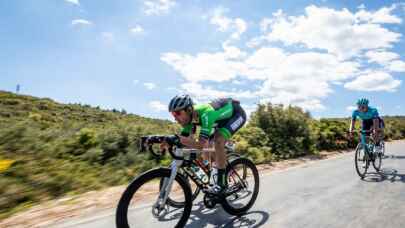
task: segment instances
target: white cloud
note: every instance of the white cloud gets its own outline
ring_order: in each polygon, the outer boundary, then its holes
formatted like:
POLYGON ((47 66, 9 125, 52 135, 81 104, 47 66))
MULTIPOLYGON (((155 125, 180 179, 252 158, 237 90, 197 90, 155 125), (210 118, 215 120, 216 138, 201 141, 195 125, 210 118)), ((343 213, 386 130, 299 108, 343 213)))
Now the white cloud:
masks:
POLYGON ((240 85, 244 84, 243 81, 235 79, 231 82, 233 83, 231 84, 240 85))
POLYGON ((346 109, 347 111, 351 112, 357 109, 357 107, 355 106, 347 106, 346 109))
POLYGON ((379 71, 376 72, 371 72, 367 74, 362 75, 358 77, 354 80, 345 84, 344 87, 351 90, 364 91, 383 91, 394 92, 398 88, 402 81, 396 80, 389 74, 385 72, 379 71))
POLYGON ((257 110, 257 106, 259 105, 255 104, 251 105, 241 104, 242 107, 246 113, 248 119, 249 119, 252 113, 257 110))
POLYGON ((152 83, 143 83, 143 84, 148 90, 152 90, 152 89, 156 88, 156 84, 152 83))
POLYGON ((238 72, 242 71, 245 66, 242 62, 232 60, 238 52, 236 47, 231 50, 227 52, 207 53, 200 53, 194 56, 188 54, 174 53, 165 53, 161 56, 161 60, 172 66, 177 71, 188 81, 194 82, 210 80, 211 81, 221 82, 229 80, 235 77, 238 73, 238 72))
POLYGON ((232 97, 240 99, 243 98, 253 98, 255 97, 255 93, 250 91, 235 91, 237 90, 229 91, 216 89, 208 86, 204 86, 198 83, 194 82, 189 82, 181 85, 181 89, 183 93, 186 93, 191 95, 197 99, 204 101, 220 97, 232 97))
POLYGON ((71 25, 74 26, 81 26, 79 25, 85 26, 89 26, 94 24, 90 21, 83 19, 74 19, 76 20, 72 20, 71 25))
POLYGON ((241 34, 243 34, 247 29, 247 24, 244 20, 240 18, 236 18, 235 20, 234 18, 234 24, 236 31, 231 36, 231 38, 235 39, 239 39, 241 34))
POLYGON ((265 18, 261 20, 260 25, 260 30, 263 32, 267 32, 268 30, 268 29, 273 22, 273 20, 268 18, 265 18))
MULTIPOLYGON (((260 30, 263 32, 267 32, 268 30, 275 21, 271 18, 263 18, 260 23, 260 30)), ((285 16, 285 15, 281 9, 279 9, 274 13, 272 13, 272 16, 275 18, 279 18, 285 16)))
POLYGON ((218 26, 218 30, 223 32, 227 30, 230 26, 232 22, 233 21, 229 18, 222 15, 228 11, 230 10, 222 7, 217 7, 219 8, 214 9, 213 15, 210 20, 210 23, 218 26))
MULTIPOLYGON (((272 19, 275 21, 271 24, 271 32, 265 35, 265 39, 269 41, 282 41, 285 45, 299 44, 303 44, 308 48, 315 48, 327 50, 330 53, 336 54, 341 58, 350 58, 359 54, 364 50, 380 48, 390 48, 394 42, 399 40, 401 34, 393 32, 383 27, 379 24, 383 19, 376 21, 369 21, 359 20, 359 16, 357 16, 346 9, 338 10, 322 7, 312 6, 305 7, 305 15, 299 16, 287 16, 282 13, 272 19)), ((392 16, 389 10, 382 10, 384 16, 392 16)))
POLYGON ((381 51, 376 51, 372 50, 374 51, 369 51, 365 53, 365 56, 369 59, 368 62, 375 62, 385 67, 386 70, 393 72, 405 72, 405 62, 401 60, 399 60, 400 56, 399 54, 393 52, 381 51))
POLYGON ((368 62, 375 62, 382 65, 385 65, 391 61, 400 57, 397 53, 390 52, 384 51, 379 51, 373 50, 365 53, 365 56, 369 59, 368 62))
POLYGON ((219 7, 215 9, 214 8, 213 15, 210 20, 210 23, 218 26, 218 31, 224 32, 229 30, 233 31, 230 37, 232 39, 239 39, 242 33, 243 34, 247 29, 247 24, 243 19, 239 18, 232 19, 225 16, 223 15, 230 10, 227 9, 222 7, 219 7))
POLYGON ((144 1, 144 13, 147 15, 159 15, 166 14, 177 4, 176 1, 172 0, 146 0, 148 1, 144 1))
POLYGON ((264 36, 258 36, 260 37, 255 37, 249 40, 246 44, 247 47, 252 48, 256 48, 260 46, 265 40, 266 42, 266 37, 264 36))
POLYGON ((337 59, 334 55, 314 52, 286 53, 282 49, 276 48, 260 48, 246 60, 246 62, 251 70, 262 73, 262 75, 258 75, 254 78, 268 78, 268 77, 287 80, 298 78, 314 78, 323 81, 339 81, 347 78, 357 71, 358 65, 357 63, 348 61, 344 62, 337 59))
POLYGON ((140 34, 144 32, 144 29, 139 25, 137 25, 133 27, 129 30, 131 34, 136 35, 140 34))
POLYGON ((364 9, 365 8, 359 10, 355 15, 355 17, 360 21, 362 21, 374 23, 385 23, 398 24, 402 22, 401 18, 395 15, 392 15, 391 12, 393 10, 397 7, 396 6, 395 4, 390 7, 383 7, 380 9, 374 12, 369 12, 364 9))
MULTIPOLYGON (((214 52, 204 52, 193 54, 174 52, 161 54, 161 60, 171 66, 185 81, 181 86, 181 90, 201 99, 228 96, 233 96, 253 101, 269 101, 273 103, 291 104, 300 106, 306 110, 320 110, 325 109, 322 100, 334 93, 333 86, 340 86, 351 90, 370 91, 395 91, 401 82, 393 78, 388 71, 402 71, 404 67, 399 55, 389 50, 395 42, 399 41, 401 34, 393 32, 382 26, 383 23, 394 23, 396 16, 392 15, 390 10, 382 9, 370 13, 380 19, 366 20, 365 15, 357 15, 345 9, 337 10, 324 7, 308 6, 305 15, 297 16, 288 16, 280 10, 274 13, 271 18, 264 18, 260 24, 263 34, 252 39, 247 45, 252 48, 248 51, 241 49, 235 45, 230 45, 232 38, 222 43, 222 50, 214 52), (275 48, 271 43, 266 46, 261 46, 264 41, 281 41, 286 45, 298 45, 299 51, 293 48, 288 51, 282 48, 275 48), (242 81, 247 83, 249 89, 237 90, 233 85, 238 84, 242 81), (369 63, 377 63, 381 65, 371 71, 369 63), (381 15, 390 15, 393 17, 385 17, 381 15)), ((234 19, 223 16, 228 10, 223 8, 217 8, 212 17, 210 23, 217 25, 219 31, 231 31, 234 19)))
POLYGON ((222 46, 222 47, 224 50, 224 57, 228 59, 240 59, 247 56, 247 53, 246 53, 242 51, 238 48, 234 46, 230 46, 229 43, 230 42, 224 42, 222 46))
POLYGON ((278 48, 262 48, 249 55, 246 53, 234 51, 234 55, 229 54, 228 46, 224 46, 224 51, 215 53, 200 53, 195 56, 178 53, 166 53, 162 55, 161 59, 173 67, 188 82, 182 86, 185 91, 198 97, 208 94, 211 97, 236 96, 242 98, 257 98, 270 99, 272 103, 295 104, 307 109, 323 109, 320 100, 332 92, 329 85, 353 77, 358 70, 359 64, 348 61, 340 61, 333 55, 329 54, 312 52, 296 53, 287 53, 278 48), (204 81, 210 81, 218 83, 229 81, 233 81, 238 77, 253 80, 260 84, 259 88, 255 91, 227 91, 214 89, 210 87, 203 87, 200 83, 204 81))
POLYGON ((71 3, 71 4, 79 6, 80 4, 79 0, 65 0, 65 2, 71 3))
POLYGON ((400 60, 397 60, 390 62, 387 67, 387 69, 393 72, 405 72, 405 62, 400 60))
POLYGON ((149 103, 149 107, 151 107, 154 111, 159 112, 168 110, 167 109, 167 105, 164 104, 159 101, 152 101, 149 103))

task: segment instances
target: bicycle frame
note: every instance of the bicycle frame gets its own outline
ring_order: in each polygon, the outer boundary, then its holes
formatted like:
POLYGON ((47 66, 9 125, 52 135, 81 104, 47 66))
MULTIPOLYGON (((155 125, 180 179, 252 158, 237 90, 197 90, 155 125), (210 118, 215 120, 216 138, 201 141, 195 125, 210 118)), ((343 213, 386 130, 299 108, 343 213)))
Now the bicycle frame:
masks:
POLYGON ((366 151, 367 154, 368 152, 367 137, 364 131, 363 133, 361 130, 360 134, 361 144, 366 151))
MULTIPOLYGON (((171 173, 169 179, 165 178, 158 198, 155 204, 157 206, 162 210, 166 204, 167 199, 172 189, 172 186, 176 176, 177 176, 178 172, 183 166, 185 162, 190 162, 202 168, 197 162, 193 162, 197 155, 203 153, 207 153, 214 152, 214 149, 206 149, 200 150, 194 149, 176 148, 173 153, 174 157, 181 158, 183 159, 174 159, 170 165, 171 173)), ((208 180, 208 183, 203 183, 202 180, 194 175, 190 174, 190 170, 185 169, 184 170, 194 183, 201 188, 205 188, 208 184, 210 180, 208 180)), ((211 174, 204 171, 209 178, 211 174)), ((233 173, 240 178, 239 174, 236 172, 233 173)), ((234 192, 229 192, 232 193, 234 192)))
POLYGON ((367 137, 371 137, 366 135, 366 133, 370 132, 371 131, 367 131, 361 130, 360 133, 360 142, 363 147, 363 149, 364 147, 368 156, 369 153, 371 148, 370 147, 371 144, 368 142, 367 141, 367 137))
POLYGON ((366 164, 366 169, 368 168, 369 164, 373 158, 373 153, 372 155, 374 148, 374 143, 372 143, 368 140, 373 140, 371 136, 366 135, 366 133, 370 133, 372 131, 368 130, 359 130, 360 136, 360 140, 359 145, 364 149, 365 155, 364 153, 364 157, 366 164))

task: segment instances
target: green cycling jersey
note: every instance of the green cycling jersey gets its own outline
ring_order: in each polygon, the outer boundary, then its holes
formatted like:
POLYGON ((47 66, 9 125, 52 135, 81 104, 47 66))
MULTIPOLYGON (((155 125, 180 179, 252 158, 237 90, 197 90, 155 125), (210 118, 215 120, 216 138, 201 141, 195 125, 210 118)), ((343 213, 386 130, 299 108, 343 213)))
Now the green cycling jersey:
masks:
MULTIPOLYGON (((192 109, 197 112, 198 116, 197 118, 192 120, 192 122, 183 127, 181 131, 181 135, 190 135, 192 132, 195 125, 199 125, 201 126, 199 134, 200 137, 207 139, 214 133, 214 129, 217 122, 223 120, 231 118, 234 112, 233 108, 232 99, 220 99, 207 104, 202 104, 194 105, 192 109)), ((225 128, 221 128, 217 130, 223 135, 225 139, 229 139, 232 134, 225 128)))

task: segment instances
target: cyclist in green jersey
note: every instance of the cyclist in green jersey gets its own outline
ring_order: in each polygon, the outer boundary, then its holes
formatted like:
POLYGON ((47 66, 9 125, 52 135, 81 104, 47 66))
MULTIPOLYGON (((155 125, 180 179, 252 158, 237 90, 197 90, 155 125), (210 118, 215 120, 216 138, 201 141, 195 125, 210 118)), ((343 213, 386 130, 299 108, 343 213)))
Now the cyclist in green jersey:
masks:
POLYGON ((221 193, 226 187, 225 171, 226 165, 226 155, 224 147, 226 140, 228 140, 246 123, 246 113, 240 105, 240 102, 231 98, 223 98, 214 100, 206 104, 194 104, 189 95, 176 95, 170 102, 168 108, 169 112, 173 115, 175 119, 182 127, 180 139, 182 144, 190 148, 201 149, 209 147, 209 139, 214 137, 215 155, 218 171, 217 185, 210 189, 211 193, 221 193), (191 136, 195 131, 197 125, 200 126, 199 138, 196 140, 191 136))

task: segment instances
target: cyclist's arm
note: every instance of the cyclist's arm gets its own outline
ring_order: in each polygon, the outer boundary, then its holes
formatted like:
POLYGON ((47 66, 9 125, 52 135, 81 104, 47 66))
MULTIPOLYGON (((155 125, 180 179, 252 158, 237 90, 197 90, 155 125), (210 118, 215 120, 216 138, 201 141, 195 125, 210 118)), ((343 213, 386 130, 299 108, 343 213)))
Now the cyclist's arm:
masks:
POLYGON ((377 132, 379 129, 379 115, 377 110, 374 110, 373 113, 373 128, 374 132, 377 132))
POLYGON ((186 137, 180 136, 181 143, 187 147, 190 148, 201 150, 204 148, 207 148, 209 145, 208 140, 205 139, 200 137, 197 141, 190 137, 186 137))
POLYGON ((209 112, 207 113, 203 113, 201 117, 201 126, 198 140, 189 140, 183 139, 186 144, 185 145, 192 148, 199 149, 208 148, 209 146, 209 139, 214 123, 214 118, 211 114, 211 117, 209 112))
POLYGON ((355 110, 352 115, 351 121, 350 125, 349 132, 353 132, 354 131, 355 121, 356 123, 357 114, 355 110))
POLYGON ((379 129, 379 119, 378 118, 374 118, 373 121, 373 128, 374 132, 377 132, 379 129))
POLYGON ((353 132, 354 130, 355 123, 356 119, 351 119, 350 128, 349 127, 349 132, 353 132))
POLYGON ((180 135, 180 140, 182 144, 189 148, 200 149, 202 149, 207 146, 206 145, 207 143, 202 139, 201 138, 197 141, 192 137, 193 131, 193 124, 188 124, 182 128, 180 135))

